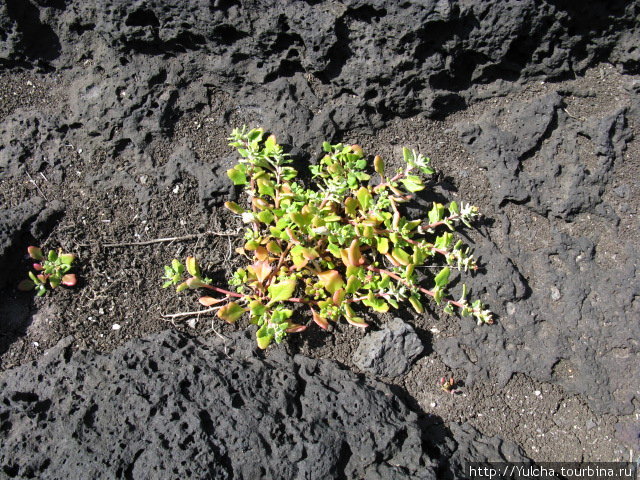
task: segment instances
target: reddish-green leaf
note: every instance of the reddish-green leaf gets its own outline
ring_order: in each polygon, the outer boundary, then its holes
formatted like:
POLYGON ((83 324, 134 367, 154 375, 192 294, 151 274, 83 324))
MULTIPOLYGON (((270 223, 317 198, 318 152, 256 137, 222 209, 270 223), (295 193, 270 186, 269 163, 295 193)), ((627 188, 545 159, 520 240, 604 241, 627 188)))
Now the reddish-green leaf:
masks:
POLYGON ((203 296, 198 299, 199 303, 204 306, 208 307, 222 302, 228 299, 226 298, 220 298, 218 299, 213 297, 207 296, 203 296))
POLYGON ((257 280, 261 283, 263 283, 265 279, 269 276, 273 269, 267 261, 256 261, 251 265, 246 268, 255 275, 257 280))
POLYGON ((329 326, 329 324, 327 320, 319 315, 316 311, 312 309, 312 316, 315 323, 320 327, 325 330, 327 330, 329 326))
POLYGON ((43 253, 40 247, 30 246, 27 248, 30 257, 35 260, 42 260, 44 257, 43 253))
POLYGON ((318 274, 319 281, 328 292, 333 295, 337 290, 344 286, 344 281, 340 273, 336 270, 327 270, 329 271, 322 272, 318 274))

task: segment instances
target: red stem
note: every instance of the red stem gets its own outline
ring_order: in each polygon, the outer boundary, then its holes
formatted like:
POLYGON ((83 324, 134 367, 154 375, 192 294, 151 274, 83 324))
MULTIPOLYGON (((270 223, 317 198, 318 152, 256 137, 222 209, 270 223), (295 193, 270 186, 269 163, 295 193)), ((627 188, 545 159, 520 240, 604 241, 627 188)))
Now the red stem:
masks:
POLYGON ((424 229, 429 229, 434 228, 441 225, 444 225, 446 220, 455 220, 460 217, 460 214, 454 214, 444 220, 432 223, 422 227, 424 229))
MULTIPOLYGON (((421 292, 435 298, 435 293, 432 291, 422 287, 412 285, 408 282, 400 277, 396 274, 387 270, 368 265, 366 268, 371 271, 378 273, 385 274, 411 288, 418 288, 421 292)), ((459 308, 465 307, 459 302, 454 300, 444 298, 444 300, 453 305, 459 308)))
POLYGON ((220 293, 238 298, 242 298, 245 296, 244 295, 234 292, 229 291, 215 286, 209 285, 203 285, 202 288, 206 288, 217 292, 220 293))
POLYGON ((406 175, 405 174, 404 172, 396 175, 393 178, 374 187, 374 191, 376 192, 381 189, 385 187, 390 186, 391 184, 406 175))

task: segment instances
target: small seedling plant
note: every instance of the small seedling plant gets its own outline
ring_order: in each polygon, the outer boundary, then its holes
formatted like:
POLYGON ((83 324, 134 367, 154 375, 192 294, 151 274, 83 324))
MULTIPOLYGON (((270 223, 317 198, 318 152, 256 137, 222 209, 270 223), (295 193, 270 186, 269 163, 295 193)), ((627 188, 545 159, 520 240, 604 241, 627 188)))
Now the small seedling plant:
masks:
POLYGON ((170 265, 164 267, 165 273, 163 277, 164 281, 163 288, 167 288, 171 286, 176 286, 176 292, 180 292, 190 288, 190 285, 197 281, 208 285, 212 283, 211 279, 202 277, 201 270, 199 265, 195 257, 187 257, 185 264, 176 259, 173 259, 170 265), (191 275, 189 281, 184 280, 185 271, 191 275))
POLYGON ((247 261, 247 266, 237 269, 228 282, 235 290, 222 289, 203 280, 192 257, 191 277, 183 282, 178 260, 165 270, 166 286, 177 284, 179 289, 208 289, 223 295, 217 298, 205 296, 199 302, 216 310, 219 318, 234 323, 247 313, 251 324, 257 325, 257 345, 264 350, 273 342, 279 343, 289 334, 304 331, 312 321, 323 329, 342 319, 354 326, 366 329, 368 325, 359 313, 365 306, 376 312, 386 312, 406 301, 419 313, 424 313, 424 297, 430 297, 448 313, 474 317, 479 324, 493 323, 492 315, 479 300, 468 302, 466 285, 458 299, 451 298, 446 291, 453 273, 478 269, 468 247, 456 240, 453 232, 461 223, 467 226, 480 215, 476 207, 465 203, 434 204, 424 219, 408 219, 402 213, 401 206, 426 187, 422 177, 434 174, 429 159, 407 148, 403 148, 404 168, 388 173, 380 155, 373 158, 373 170, 360 146, 323 143, 324 155, 318 164, 310 167, 314 188, 308 188, 296 181, 297 172, 273 135, 265 137, 264 129, 233 129, 229 144, 237 149, 241 160, 226 173, 234 184, 244 188, 249 201, 246 207, 227 201, 224 206, 241 217, 246 227, 244 245, 235 251, 247 261), (295 305, 308 309, 311 320, 305 324, 293 322, 295 305))
POLYGON ((454 395, 459 393, 457 382, 455 381, 453 377, 446 378, 445 376, 440 379, 440 389, 445 392, 454 395))
POLYGON ((45 255, 40 247, 30 246, 27 249, 29 257, 35 261, 32 266, 36 273, 30 271, 28 274, 29 278, 24 280, 18 285, 18 290, 27 291, 35 290, 38 297, 47 294, 48 288, 54 289, 61 285, 68 286, 75 286, 77 281, 75 274, 69 273, 75 260, 75 255, 61 252, 63 250, 51 250, 45 255))

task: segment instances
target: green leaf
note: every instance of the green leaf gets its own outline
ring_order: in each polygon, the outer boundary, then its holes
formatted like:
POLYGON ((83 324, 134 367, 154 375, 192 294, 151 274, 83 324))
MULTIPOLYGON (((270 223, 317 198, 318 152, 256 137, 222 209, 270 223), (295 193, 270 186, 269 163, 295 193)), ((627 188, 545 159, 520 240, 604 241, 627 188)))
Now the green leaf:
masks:
POLYGON ((413 176, 408 177, 400 180, 400 181, 408 191, 414 193, 422 190, 425 188, 420 178, 413 176))
POLYGON ((374 169, 379 175, 384 176, 385 171, 385 167, 384 162, 381 156, 377 155, 374 158, 374 169))
POLYGON ((293 262, 295 268, 303 268, 308 263, 309 259, 305 255, 306 248, 301 245, 295 245, 290 251, 290 256, 293 262))
POLYGON ((426 256, 423 250, 423 249, 418 246, 414 246, 414 250, 412 256, 412 263, 415 265, 422 265, 424 261, 426 256))
POLYGON ((444 297, 444 290, 443 290, 439 287, 433 290, 434 295, 433 297, 436 303, 436 304, 440 305, 441 302, 444 297))
POLYGON ((372 200, 372 196, 368 188, 362 186, 358 191, 356 195, 359 202, 362 210, 368 210, 370 204, 372 200))
POLYGON ((59 259, 62 264, 69 266, 71 266, 75 259, 75 255, 73 254, 61 254, 60 256, 59 254, 59 259))
POLYGON ((378 237, 376 240, 376 247, 379 253, 384 254, 388 253, 389 249, 389 242, 387 238, 385 237, 378 237))
POLYGON ((286 280, 268 287, 269 298, 271 303, 282 301, 285 301, 291 298, 295 290, 297 281, 296 278, 291 278, 286 280))
POLYGON ((342 277, 338 271, 334 270, 329 270, 324 272, 318 273, 318 277, 320 282, 327 291, 332 294, 345 285, 342 277))
POLYGON ((184 267, 182 263, 178 260, 177 259, 173 259, 171 263, 171 267, 165 267, 166 270, 168 268, 177 274, 182 274, 184 271, 184 267))
POLYGON ((322 146, 324 151, 327 153, 331 153, 332 149, 332 147, 330 143, 326 141, 324 141, 322 146))
POLYGON ((460 212, 457 202, 453 201, 452 201, 449 206, 449 211, 453 214, 459 214, 460 212))
POLYGON ((267 243, 266 247, 269 253, 271 253, 275 255, 279 255, 283 252, 282 251, 281 247, 279 246, 277 242, 272 240, 267 243))
POLYGON ((382 313, 388 312, 389 308, 389 304, 381 298, 374 296, 373 292, 370 292, 368 298, 362 300, 362 303, 367 306, 371 307, 374 311, 382 313))
POLYGON ((269 151, 274 151, 274 150, 277 145, 277 143, 275 135, 270 135, 265 142, 265 149, 269 151))
POLYGON ((253 300, 253 301, 249 303, 248 307, 252 315, 259 317, 263 315, 266 310, 266 306, 261 303, 261 302, 257 300, 253 300))
POLYGON ((275 197, 274 183, 266 178, 259 178, 256 182, 258 189, 258 193, 261 195, 265 195, 269 196, 273 198, 275 197))
POLYGON ((337 244, 330 243, 327 248, 328 251, 335 257, 339 259, 341 258, 340 246, 336 245, 337 244))
POLYGON ((448 249, 452 243, 454 239, 454 235, 449 232, 444 232, 442 235, 437 237, 434 244, 435 247, 441 249, 448 249))
POLYGON ((414 165, 414 162, 415 158, 413 152, 409 149, 405 147, 403 147, 403 157, 405 162, 412 166, 414 165))
POLYGON ((424 308, 422 304, 419 299, 418 295, 414 295, 409 296, 409 301, 416 312, 420 314, 424 313, 424 308))
POLYGON ((50 250, 48 254, 48 260, 52 262, 53 262, 57 260, 58 256, 55 250, 50 250))
POLYGON ((263 223, 265 224, 269 224, 274 220, 274 216, 272 212, 268 210, 262 210, 257 214, 257 218, 263 223))
POLYGON ((350 276, 348 279, 346 287, 346 293, 351 294, 352 294, 359 290, 362 285, 362 282, 358 278, 354 276, 350 276))
POLYGON ((444 267, 436 276, 434 280, 436 286, 442 288, 446 287, 449 281, 450 271, 449 267, 444 267))
POLYGON ((401 248, 397 247, 395 247, 392 251, 392 255, 397 262, 404 266, 410 265, 412 258, 406 251, 401 248))
POLYGON ((359 201, 352 197, 350 197, 345 200, 345 212, 350 216, 355 217, 357 213, 357 211, 359 201))
POLYGON ((442 204, 434 202, 432 208, 429 212, 428 217, 430 224, 436 223, 440 221, 444 218, 444 207, 442 204))
POLYGON ((236 167, 227 170, 227 174, 234 184, 235 185, 246 185, 247 183, 247 179, 245 174, 236 167))
POLYGON ((224 306, 217 312, 217 316, 222 319, 230 323, 236 322, 244 313, 246 309, 242 307, 235 302, 231 302, 224 306))
POLYGON ((201 277, 201 271, 197 261, 196 258, 191 256, 192 257, 187 257, 186 262, 186 266, 188 273, 192 275, 194 277, 201 277))
POLYGON ((249 142, 254 142, 252 141, 260 140, 264 132, 264 130, 260 128, 256 128, 258 129, 252 129, 247 135, 249 142))
POLYGON ((268 327, 267 329, 267 324, 264 324, 256 333, 257 344, 260 349, 266 349, 270 344, 273 338, 273 334, 270 333, 268 327))

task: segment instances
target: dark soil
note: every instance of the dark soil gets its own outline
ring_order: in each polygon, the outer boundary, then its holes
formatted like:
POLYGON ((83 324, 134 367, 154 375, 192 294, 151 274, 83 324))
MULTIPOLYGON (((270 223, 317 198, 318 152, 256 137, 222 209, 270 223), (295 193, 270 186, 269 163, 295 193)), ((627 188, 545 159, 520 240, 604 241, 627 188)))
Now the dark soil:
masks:
MULTIPOLYGON (((70 335, 71 349, 107 352, 143 336, 170 328, 195 335, 224 337, 247 327, 246 321, 230 326, 209 315, 170 319, 163 315, 198 310, 197 293, 161 289, 163 267, 174 258, 196 255, 207 274, 220 284, 243 262, 233 250, 242 244, 241 222, 220 207, 225 199, 246 200, 227 180, 225 172, 236 160, 226 140, 233 126, 261 125, 277 134, 301 165, 319 158, 321 139, 359 143, 368 152, 396 162, 404 145, 428 154, 439 174, 414 210, 423 209, 432 198, 470 202, 482 210, 485 219, 461 234, 475 249, 483 267, 468 283, 499 316, 496 326, 475 326, 470 320, 446 316, 433 304, 424 316, 405 309, 393 312, 415 327, 427 351, 403 377, 382 380, 429 423, 468 423, 484 434, 514 441, 535 461, 626 461, 638 455, 640 294, 637 277, 639 242, 640 103, 636 60, 624 42, 632 42, 634 1, 609 11, 626 38, 598 24, 592 32, 575 19, 581 14, 546 2, 540 18, 555 18, 557 7, 565 15, 549 31, 559 49, 547 58, 541 52, 543 29, 531 6, 514 15, 530 15, 530 25, 518 25, 540 41, 492 61, 469 33, 464 42, 452 38, 435 49, 450 67, 426 65, 432 57, 429 42, 387 34, 389 43, 418 42, 422 49, 385 50, 364 27, 373 23, 384 30, 408 13, 319 2, 317 22, 334 25, 327 37, 305 37, 307 19, 286 1, 280 23, 263 20, 254 36, 239 19, 242 2, 211 2, 218 37, 197 33, 204 23, 194 23, 188 37, 175 24, 159 30, 151 25, 167 22, 156 1, 136 16, 116 1, 107 19, 79 2, 41 8, 42 21, 58 33, 61 51, 35 52, 26 32, 16 33, 0 79, 0 204, 5 213, 0 288, 0 367, 4 370, 42 358, 43 353, 70 335), (27 272, 26 246, 33 244, 76 253, 79 284, 38 298, 14 289, 27 272), (452 375, 462 384, 460 395, 448 395, 437 387, 439 378, 452 375), (476 74, 465 71, 464 47, 475 52, 476 74), (367 45, 385 51, 380 64, 367 57, 367 45), (107 33, 119 43, 112 50, 93 30, 107 33), (220 62, 208 70, 196 66, 205 61, 220 62), (69 25, 84 33, 76 40, 69 25), (429 84, 405 84, 425 77, 429 84), (114 18, 127 19, 120 31, 114 18)), ((265 353, 267 357, 281 351, 334 361, 357 372, 351 357, 366 332, 340 323, 327 332, 314 328, 265 353)), ((463 31, 472 14, 455 7, 442 21, 463 31)), ((374 330, 392 317, 369 315, 374 330)), ((499 7, 485 6, 487 18, 499 7)), ((178 15, 191 18, 186 6, 178 15)))

